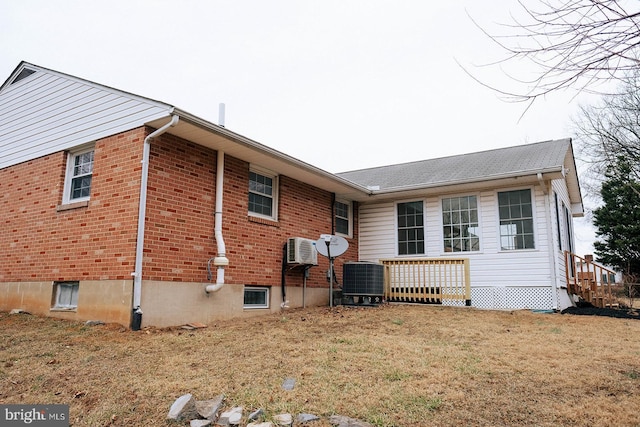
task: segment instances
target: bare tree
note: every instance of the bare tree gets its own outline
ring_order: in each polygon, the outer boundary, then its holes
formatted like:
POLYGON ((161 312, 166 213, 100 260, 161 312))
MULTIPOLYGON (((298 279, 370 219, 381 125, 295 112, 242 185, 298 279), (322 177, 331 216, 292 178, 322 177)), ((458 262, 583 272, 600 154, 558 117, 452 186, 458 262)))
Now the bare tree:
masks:
MULTIPOLYGON (((630 175, 640 182, 640 68, 630 72, 621 79, 617 89, 614 93, 602 95, 599 105, 581 106, 579 116, 574 122, 578 136, 580 160, 589 166, 587 182, 593 180, 599 192, 600 182, 607 168, 618 163, 619 159, 623 158, 630 167, 630 175)), ((633 192, 640 194, 637 188, 632 185, 633 192)))
POLYGON ((640 68, 640 61, 635 53, 640 45, 640 1, 600 0, 518 0, 522 13, 511 15, 511 22, 500 25, 505 34, 492 33, 478 24, 479 28, 508 53, 507 57, 493 65, 516 60, 527 60, 539 70, 532 78, 510 75, 523 89, 519 91, 504 90, 481 81, 484 85, 496 90, 514 101, 532 102, 536 99, 552 92, 571 87, 583 90, 601 81, 620 77, 630 71, 640 68))

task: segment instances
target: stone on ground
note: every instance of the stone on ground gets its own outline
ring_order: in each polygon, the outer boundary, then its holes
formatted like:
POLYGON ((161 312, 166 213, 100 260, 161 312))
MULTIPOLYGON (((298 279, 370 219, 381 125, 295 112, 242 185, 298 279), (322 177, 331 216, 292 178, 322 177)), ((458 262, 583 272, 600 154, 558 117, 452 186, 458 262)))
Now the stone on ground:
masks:
POLYGON ((195 404, 195 400, 192 395, 188 393, 179 397, 171 406, 168 414, 166 419, 181 421, 195 419, 199 418, 198 412, 197 412, 195 404))

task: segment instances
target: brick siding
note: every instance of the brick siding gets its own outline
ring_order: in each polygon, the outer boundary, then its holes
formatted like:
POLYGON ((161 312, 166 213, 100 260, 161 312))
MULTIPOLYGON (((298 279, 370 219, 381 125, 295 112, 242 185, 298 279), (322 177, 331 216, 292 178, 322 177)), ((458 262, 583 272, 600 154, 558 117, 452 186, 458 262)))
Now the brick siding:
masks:
MULTIPOLYGON (((0 170, 0 233, 3 243, 0 253, 0 282, 83 280, 129 280, 134 269, 142 151, 144 138, 152 129, 140 128, 96 141, 90 202, 85 206, 61 210, 67 154, 60 152, 0 170)), ((216 254, 214 227, 216 160, 217 152, 165 133, 151 143, 143 274, 144 280, 192 282, 207 282, 206 262, 216 254)), ((248 186, 249 164, 227 155, 225 159, 223 234, 230 263, 225 272, 226 282, 231 284, 280 285, 283 247, 288 237, 298 236, 317 240, 322 233, 331 233, 331 194, 283 175, 279 177, 278 221, 259 220, 248 215, 248 186)), ((327 286, 326 275, 328 260, 319 255, 320 267, 311 268, 307 286, 327 286)), ((357 260, 356 239, 349 239, 350 249, 336 261, 336 273, 340 278, 342 262, 357 260)), ((287 285, 302 285, 302 273, 299 269, 287 273, 287 285)))
POLYGON ((142 128, 96 141, 91 196, 88 205, 66 210, 58 210, 62 202, 67 154, 60 152, 0 170, 0 207, 2 214, 0 232, 3 242, 2 255, 0 259, 0 281, 96 280, 129 279, 134 266, 140 169, 144 132, 142 128))

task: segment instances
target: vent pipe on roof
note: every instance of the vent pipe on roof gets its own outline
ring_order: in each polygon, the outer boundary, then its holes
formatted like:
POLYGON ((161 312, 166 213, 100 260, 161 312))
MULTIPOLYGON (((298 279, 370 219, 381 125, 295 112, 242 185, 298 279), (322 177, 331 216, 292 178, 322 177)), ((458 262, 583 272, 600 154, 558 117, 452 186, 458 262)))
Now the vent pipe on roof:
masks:
POLYGON ((219 117, 218 122, 219 126, 224 127, 225 127, 225 105, 224 103, 220 103, 219 106, 219 117))

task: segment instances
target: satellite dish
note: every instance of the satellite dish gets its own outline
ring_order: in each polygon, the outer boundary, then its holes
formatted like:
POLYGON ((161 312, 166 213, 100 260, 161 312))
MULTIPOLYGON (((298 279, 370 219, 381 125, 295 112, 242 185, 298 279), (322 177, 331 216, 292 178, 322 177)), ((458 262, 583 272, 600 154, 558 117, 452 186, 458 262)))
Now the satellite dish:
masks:
POLYGON ((321 238, 316 241, 315 244, 316 249, 322 256, 329 257, 329 251, 332 258, 339 256, 345 253, 349 246, 348 241, 344 238, 339 236, 331 235, 321 235, 321 238), (327 247, 326 241, 330 241, 328 249, 327 247))

